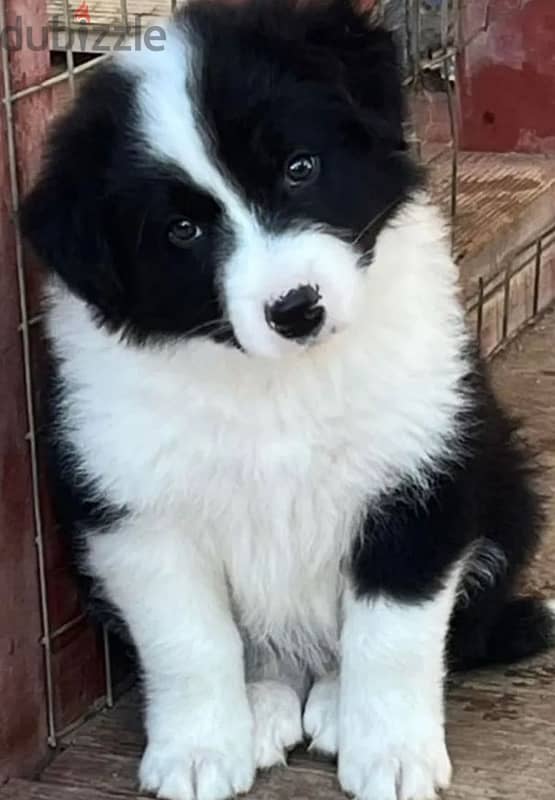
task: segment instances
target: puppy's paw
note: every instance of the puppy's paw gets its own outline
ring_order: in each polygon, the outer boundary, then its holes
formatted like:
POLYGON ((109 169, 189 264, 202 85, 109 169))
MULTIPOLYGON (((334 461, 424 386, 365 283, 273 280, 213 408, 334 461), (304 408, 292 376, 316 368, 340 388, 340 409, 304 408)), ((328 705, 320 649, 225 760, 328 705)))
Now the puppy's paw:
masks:
POLYGON ((164 800, 226 800, 250 789, 254 780, 254 763, 245 760, 240 753, 224 752, 200 749, 187 752, 172 753, 167 747, 158 748, 149 746, 142 759, 139 775, 141 791, 149 792, 164 800))
POLYGON ((339 688, 337 676, 334 674, 327 676, 315 683, 310 692, 306 705, 303 720, 304 733, 311 739, 310 748, 331 756, 336 756, 338 745, 338 716, 339 688))
POLYGON ((242 714, 238 708, 229 707, 224 718, 220 709, 207 708, 201 715, 193 715, 189 722, 186 714, 179 727, 164 732, 164 737, 155 737, 150 740, 142 759, 139 771, 140 790, 152 793, 162 800, 225 800, 248 791, 254 782, 255 772, 254 750, 252 732, 252 719, 247 705, 242 714))
POLYGON ((295 691, 285 684, 273 681, 262 681, 249 684, 247 690, 254 722, 254 747, 256 766, 263 769, 269 768, 277 764, 286 764, 286 752, 302 741, 301 707, 299 698, 295 691))
POLYGON ((449 788, 451 777, 451 765, 442 734, 420 739, 416 733, 414 741, 403 740, 396 743, 389 738, 385 732, 375 731, 374 735, 341 745, 339 756, 339 781, 344 791, 353 795, 358 800, 435 800, 438 790, 449 788))

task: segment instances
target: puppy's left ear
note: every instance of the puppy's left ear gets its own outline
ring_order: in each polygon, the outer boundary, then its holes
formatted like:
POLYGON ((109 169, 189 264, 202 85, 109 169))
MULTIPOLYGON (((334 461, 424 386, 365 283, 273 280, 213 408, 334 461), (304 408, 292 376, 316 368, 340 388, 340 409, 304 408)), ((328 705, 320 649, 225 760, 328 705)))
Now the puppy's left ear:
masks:
POLYGON ((311 44, 325 48, 336 65, 335 79, 340 81, 352 101, 359 109, 362 115, 367 115, 373 128, 383 126, 383 133, 392 144, 404 148, 403 124, 404 108, 399 55, 393 34, 375 22, 375 15, 368 0, 309 0, 303 7, 314 16, 307 36, 311 44))

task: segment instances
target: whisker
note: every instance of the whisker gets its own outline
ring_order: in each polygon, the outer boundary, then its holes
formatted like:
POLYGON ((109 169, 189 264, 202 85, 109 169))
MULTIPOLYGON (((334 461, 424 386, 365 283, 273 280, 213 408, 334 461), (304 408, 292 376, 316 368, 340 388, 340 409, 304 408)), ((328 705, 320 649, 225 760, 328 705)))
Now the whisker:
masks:
POLYGON ((205 331, 208 333, 217 333, 226 332, 231 330, 231 325, 229 321, 223 318, 207 321, 198 325, 187 331, 187 337, 205 331))
POLYGON ((135 253, 137 254, 142 243, 148 212, 149 211, 145 210, 141 218, 137 233, 136 241, 135 246, 135 253))
POLYGON ((370 220, 362 229, 355 238, 352 243, 353 246, 356 246, 364 236, 375 224, 395 207, 401 197, 400 193, 396 198, 370 220))

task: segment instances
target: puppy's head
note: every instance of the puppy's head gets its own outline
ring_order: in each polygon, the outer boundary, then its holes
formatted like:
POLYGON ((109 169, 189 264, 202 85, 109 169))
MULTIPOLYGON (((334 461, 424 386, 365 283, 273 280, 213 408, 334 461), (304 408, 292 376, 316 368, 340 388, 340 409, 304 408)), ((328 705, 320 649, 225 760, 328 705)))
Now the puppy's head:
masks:
POLYGON ((142 342, 154 337, 204 337, 241 346, 248 354, 275 357, 317 344, 352 324, 361 310, 361 288, 377 234, 417 182, 415 171, 404 152, 401 93, 394 47, 389 33, 373 27, 349 0, 247 0, 239 4, 199 1, 190 5, 166 26, 164 41, 157 47, 119 56, 95 70, 72 109, 54 131, 42 176, 23 208, 23 229, 46 265, 94 310, 100 323, 142 342))

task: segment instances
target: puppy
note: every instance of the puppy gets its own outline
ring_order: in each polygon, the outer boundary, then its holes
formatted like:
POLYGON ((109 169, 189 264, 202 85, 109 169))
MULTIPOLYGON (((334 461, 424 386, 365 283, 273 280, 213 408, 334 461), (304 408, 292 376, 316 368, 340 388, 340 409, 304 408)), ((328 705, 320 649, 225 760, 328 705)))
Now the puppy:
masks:
POLYGON ((145 675, 147 747, 140 768, 141 787, 167 800, 221 800, 250 789, 257 769, 283 762, 286 751, 307 736, 315 749, 337 756, 340 786, 360 800, 428 800, 450 783, 451 767, 444 739, 444 678, 447 667, 466 667, 529 656, 551 643, 555 626, 549 604, 513 597, 514 582, 539 541, 540 517, 523 450, 491 393, 467 332, 443 224, 430 203, 403 141, 401 89, 392 39, 346 0, 245 2, 234 6, 219 1, 191 3, 165 26, 163 46, 117 56, 96 70, 54 133, 42 175, 22 211, 24 231, 49 270, 46 315, 52 370, 48 429, 60 522, 70 533, 92 598, 102 597, 129 631, 145 675))

